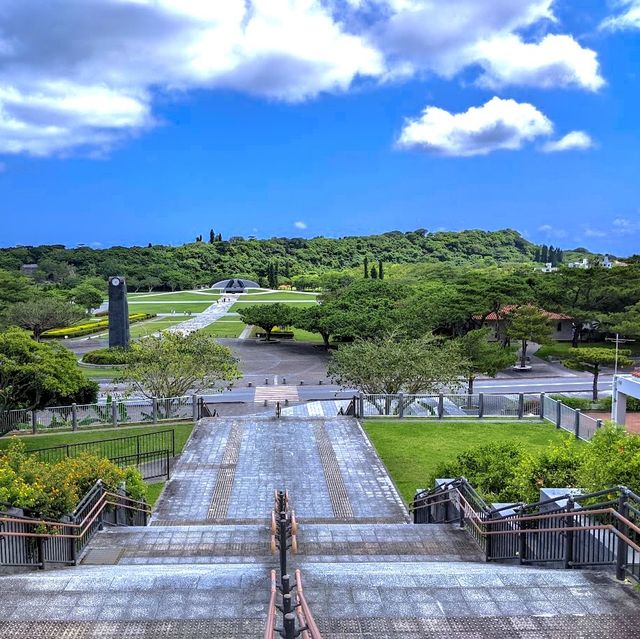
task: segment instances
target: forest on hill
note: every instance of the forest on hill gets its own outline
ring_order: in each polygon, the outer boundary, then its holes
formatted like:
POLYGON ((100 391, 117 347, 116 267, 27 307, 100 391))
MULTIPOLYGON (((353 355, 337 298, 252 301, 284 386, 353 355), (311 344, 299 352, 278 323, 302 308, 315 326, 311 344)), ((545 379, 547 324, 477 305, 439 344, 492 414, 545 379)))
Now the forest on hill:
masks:
POLYGON ((393 231, 378 235, 336 238, 318 237, 310 239, 297 238, 247 239, 236 237, 225 240, 212 232, 209 241, 198 241, 179 246, 116 247, 97 249, 87 247, 67 248, 61 245, 23 246, 0 249, 0 269, 16 271, 24 264, 38 264, 37 279, 62 284, 70 278, 99 277, 104 279, 115 274, 126 276, 130 290, 181 289, 210 284, 225 277, 238 276, 266 283, 275 264, 281 281, 306 274, 357 268, 366 260, 389 264, 442 263, 483 266, 529 263, 536 257, 536 246, 511 229, 496 231, 470 230, 458 232, 429 232, 419 229, 411 232, 393 231))

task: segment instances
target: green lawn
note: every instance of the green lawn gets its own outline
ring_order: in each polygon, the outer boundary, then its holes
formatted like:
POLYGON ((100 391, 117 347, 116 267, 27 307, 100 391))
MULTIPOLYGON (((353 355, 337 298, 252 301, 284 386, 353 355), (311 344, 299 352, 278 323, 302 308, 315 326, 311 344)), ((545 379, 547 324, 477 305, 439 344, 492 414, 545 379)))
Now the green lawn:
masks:
MULTIPOLYGON (((0 438, 0 450, 8 447, 11 442, 17 439, 25 443, 27 450, 51 447, 66 444, 88 442, 151 433, 171 429, 175 432, 176 455, 181 452, 193 428, 193 423, 188 422, 174 423, 158 424, 150 426, 122 427, 98 430, 37 435, 27 435, 18 437, 14 435, 8 435, 0 438)), ((132 447, 131 454, 137 452, 132 447)))
POLYGON ((312 301, 317 297, 318 293, 307 293, 291 291, 272 291, 274 292, 255 294, 257 293, 248 293, 240 295, 239 299, 248 301, 257 300, 284 301, 291 300, 307 300, 312 301))
POLYGON ((294 340, 304 342, 318 344, 324 344, 322 336, 318 333, 311 332, 302 330, 297 328, 292 328, 294 335, 294 340))
POLYGON ((314 306, 318 303, 314 301, 297 301, 281 299, 269 299, 271 300, 260 302, 254 300, 246 302, 237 302, 230 307, 230 312, 238 312, 240 308, 245 308, 253 304, 260 303, 278 303, 287 304, 295 308, 302 308, 307 307, 314 306))
MULTIPOLYGON (((570 355, 571 351, 575 350, 570 343, 564 342, 556 342, 544 345, 534 354, 543 359, 548 359, 552 357, 561 359, 565 356, 570 355)), ((611 342, 595 342, 593 343, 580 343, 577 348, 598 348, 615 349, 615 343, 611 342)), ((631 350, 632 355, 640 355, 640 342, 633 342, 625 344, 620 343, 620 349, 624 349, 631 350)))
POLYGON ((147 503, 152 507, 154 507, 156 502, 159 498, 160 494, 166 483, 165 481, 156 482, 147 484, 147 503))
POLYGON ((156 314, 163 313, 171 313, 174 311, 177 313, 188 313, 186 312, 198 313, 203 311, 210 306, 212 302, 205 299, 201 302, 195 301, 172 301, 168 300, 164 301, 149 301, 149 303, 141 303, 137 301, 130 303, 129 308, 130 313, 135 313, 139 312, 156 314))
POLYGON ((207 291, 198 292, 192 291, 180 291, 182 292, 170 293, 132 294, 128 295, 129 304, 141 301, 156 301, 160 302, 183 301, 214 301, 220 297, 219 292, 207 291))
POLYGON ((407 503, 411 501, 417 488, 429 488, 428 482, 440 462, 453 459, 460 453, 470 448, 495 442, 511 441, 525 444, 530 451, 540 451, 550 442, 560 442, 567 435, 550 424, 537 421, 521 421, 510 423, 499 423, 488 421, 409 421, 375 419, 364 421, 364 427, 407 503))
POLYGON ((81 370, 85 377, 92 379, 112 379, 120 375, 123 369, 118 367, 108 368, 97 368, 85 366, 81 366, 81 370))
POLYGON ((162 317, 137 324, 131 325, 130 330, 131 337, 134 338, 146 336, 166 329, 189 319, 190 318, 181 316, 179 317, 162 317))
POLYGON ((234 320, 227 320, 221 319, 200 330, 201 333, 217 337, 230 338, 236 338, 239 336, 246 326, 243 322, 234 320))

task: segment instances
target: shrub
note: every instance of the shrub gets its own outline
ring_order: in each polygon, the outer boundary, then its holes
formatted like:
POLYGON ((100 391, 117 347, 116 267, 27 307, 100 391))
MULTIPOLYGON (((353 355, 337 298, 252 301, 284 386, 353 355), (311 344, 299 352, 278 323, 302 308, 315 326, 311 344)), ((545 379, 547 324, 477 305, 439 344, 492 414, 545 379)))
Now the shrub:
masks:
POLYGON ((580 487, 592 492, 622 484, 636 492, 640 492, 640 436, 629 433, 622 427, 609 424, 597 431, 588 446, 577 479, 580 487))
POLYGON ((571 408, 581 410, 587 410, 591 409, 593 405, 593 401, 589 399, 585 398, 578 397, 565 395, 552 395, 550 396, 552 399, 561 401, 565 405, 571 408))
POLYGON ((128 350, 121 348, 104 348, 91 351, 85 354, 82 359, 82 362, 99 365, 122 365, 128 363, 129 354, 128 350))
POLYGON ((540 489, 546 487, 576 487, 579 483, 578 476, 588 448, 577 443, 568 435, 561 444, 550 444, 539 456, 525 455, 521 460, 513 475, 512 484, 513 489, 519 500, 530 502, 538 501, 540 489))
POLYGON ((102 480, 107 490, 116 491, 123 487, 129 496, 141 501, 146 499, 146 487, 139 472, 135 468, 122 469, 109 460, 95 455, 85 454, 75 458, 65 458, 53 464, 47 464, 26 453, 23 442, 15 441, 0 456, 0 502, 34 511, 37 515, 47 519, 57 520, 74 510, 82 496, 87 493, 97 480, 102 480))
POLYGON ((464 476, 481 495, 489 501, 498 501, 507 502, 520 500, 515 485, 515 478, 517 469, 527 453, 522 446, 511 443, 493 443, 483 446, 473 448, 458 455, 454 461, 440 464, 436 469, 435 476, 431 478, 431 484, 437 478, 452 478, 464 476))
MULTIPOLYGON (((632 412, 640 412, 640 399, 629 397, 627 399, 627 411, 632 412)), ((612 408, 612 398, 613 397, 609 396, 602 399, 598 402, 598 408, 604 411, 610 412, 612 408)))

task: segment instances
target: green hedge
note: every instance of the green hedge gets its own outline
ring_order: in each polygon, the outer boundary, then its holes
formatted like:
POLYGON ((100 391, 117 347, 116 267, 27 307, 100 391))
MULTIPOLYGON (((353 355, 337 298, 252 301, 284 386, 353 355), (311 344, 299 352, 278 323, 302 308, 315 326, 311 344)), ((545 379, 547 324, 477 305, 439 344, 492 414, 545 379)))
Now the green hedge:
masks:
POLYGON ((127 364, 129 359, 130 351, 120 348, 104 348, 91 351, 83 356, 82 361, 89 364, 102 365, 120 365, 127 364))
MULTIPOLYGON (((50 339, 61 338, 70 338, 81 337, 95 333, 101 332, 108 329, 108 319, 103 319, 93 322, 87 322, 73 326, 49 330, 42 333, 41 337, 50 339)), ((154 318, 156 314, 140 313, 129 314, 129 323, 132 324, 154 318)))

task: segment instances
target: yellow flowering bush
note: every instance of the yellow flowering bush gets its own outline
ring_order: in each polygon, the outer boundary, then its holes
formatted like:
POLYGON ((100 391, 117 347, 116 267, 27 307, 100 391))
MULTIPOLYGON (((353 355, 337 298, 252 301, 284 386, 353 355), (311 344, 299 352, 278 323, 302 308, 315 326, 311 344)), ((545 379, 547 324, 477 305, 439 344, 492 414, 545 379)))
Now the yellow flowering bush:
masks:
MULTIPOLYGON (((60 328, 47 330, 42 333, 41 338, 48 338, 78 337, 102 331, 108 328, 108 319, 107 318, 92 322, 86 322, 69 327, 60 328)), ((155 314, 139 313, 129 314, 129 322, 134 323, 153 318, 155 314)))
POLYGON ((134 499, 142 501, 146 499, 146 487, 139 472, 134 468, 122 469, 107 459, 87 454, 74 458, 66 458, 52 464, 42 462, 25 452, 24 444, 17 441, 12 443, 8 449, 0 455, 0 502, 34 511, 43 518, 57 520, 74 510, 82 496, 88 492, 97 480, 101 480, 109 491, 116 491, 123 487, 127 494, 134 499))

